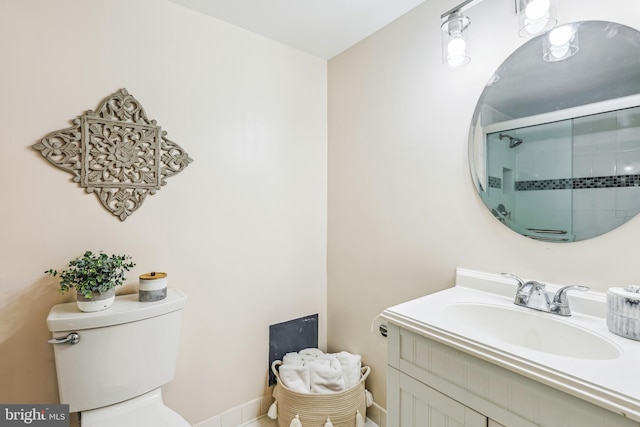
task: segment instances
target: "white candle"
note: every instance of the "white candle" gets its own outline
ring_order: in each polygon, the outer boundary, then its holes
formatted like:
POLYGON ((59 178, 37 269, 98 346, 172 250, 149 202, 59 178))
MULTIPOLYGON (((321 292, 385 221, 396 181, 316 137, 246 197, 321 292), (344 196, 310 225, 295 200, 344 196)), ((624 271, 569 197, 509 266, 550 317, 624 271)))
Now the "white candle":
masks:
POLYGON ((152 272, 150 273, 146 273, 139 276, 139 300, 142 302, 148 302, 157 301, 165 298, 166 296, 167 285, 168 281, 167 274, 163 272, 152 272))

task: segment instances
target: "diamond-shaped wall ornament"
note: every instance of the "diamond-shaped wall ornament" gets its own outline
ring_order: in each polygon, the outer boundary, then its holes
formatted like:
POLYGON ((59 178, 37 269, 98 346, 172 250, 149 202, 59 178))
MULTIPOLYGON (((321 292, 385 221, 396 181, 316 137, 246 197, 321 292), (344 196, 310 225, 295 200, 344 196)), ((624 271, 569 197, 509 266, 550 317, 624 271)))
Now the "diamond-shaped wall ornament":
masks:
POLYGON ((125 88, 107 97, 96 113, 90 110, 73 120, 74 126, 50 133, 33 146, 52 164, 74 175, 73 180, 88 192, 96 194, 104 207, 123 221, 141 206, 148 194, 154 195, 166 183, 166 179, 180 172, 193 161, 179 145, 166 138, 166 132, 153 120, 149 120, 140 102, 128 93, 125 88))

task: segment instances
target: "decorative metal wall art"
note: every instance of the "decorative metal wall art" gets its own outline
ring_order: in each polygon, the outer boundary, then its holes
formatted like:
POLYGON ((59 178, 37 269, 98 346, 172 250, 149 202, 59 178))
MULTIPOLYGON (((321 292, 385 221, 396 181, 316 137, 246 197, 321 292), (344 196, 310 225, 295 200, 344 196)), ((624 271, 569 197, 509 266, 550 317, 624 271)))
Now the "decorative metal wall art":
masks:
POLYGON ((193 161, 181 147, 165 137, 166 133, 154 120, 149 120, 140 102, 128 93, 126 89, 122 89, 107 98, 96 112, 90 110, 73 120, 74 126, 50 133, 33 146, 52 164, 72 174, 73 180, 88 193, 94 193, 104 206, 108 210, 123 221, 141 206, 148 194, 154 195, 166 183, 166 179, 180 172, 193 161))

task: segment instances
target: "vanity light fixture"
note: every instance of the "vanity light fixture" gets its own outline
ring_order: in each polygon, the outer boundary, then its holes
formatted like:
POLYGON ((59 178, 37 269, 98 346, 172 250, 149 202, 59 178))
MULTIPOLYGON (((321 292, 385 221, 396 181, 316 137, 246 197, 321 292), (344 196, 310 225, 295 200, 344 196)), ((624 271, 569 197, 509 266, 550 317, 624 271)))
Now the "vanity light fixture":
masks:
POLYGON ((555 62, 564 60, 576 54, 579 50, 578 37, 578 33, 574 25, 568 24, 553 29, 543 38, 543 59, 547 62, 555 62))
POLYGON ((440 16, 447 19, 441 24, 442 36, 442 55, 443 63, 452 68, 458 68, 470 63, 469 44, 469 33, 468 29, 470 24, 470 19, 466 16, 460 14, 459 10, 454 10, 440 16))
POLYGON ((540 34, 554 27, 557 22, 554 0, 515 0, 515 11, 518 16, 519 32, 519 36, 526 38, 540 34))
POLYGON ((466 0, 441 15, 443 21, 441 25, 442 45, 442 62, 450 68, 454 69, 459 68, 469 63, 471 59, 469 51, 469 27, 471 22, 468 16, 462 15, 463 11, 482 1, 483 0, 466 0))

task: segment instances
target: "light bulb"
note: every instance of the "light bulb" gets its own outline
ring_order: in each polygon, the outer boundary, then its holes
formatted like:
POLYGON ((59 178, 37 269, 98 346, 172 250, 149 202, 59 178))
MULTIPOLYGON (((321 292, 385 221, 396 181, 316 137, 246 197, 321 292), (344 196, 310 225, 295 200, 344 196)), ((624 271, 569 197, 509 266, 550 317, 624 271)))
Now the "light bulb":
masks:
POLYGON ((459 37, 455 37, 448 43, 447 48, 448 55, 447 56, 447 61, 449 65, 453 68, 455 68, 465 64, 467 62, 466 51, 466 43, 463 39, 459 37))
POLYGON ((549 42, 554 46, 560 46, 567 45, 571 40, 573 33, 573 29, 569 26, 565 25, 554 29, 549 33, 549 42))
POLYGON ((548 62, 553 62, 563 60, 571 57, 578 52, 578 38, 579 34, 576 27, 570 24, 561 26, 550 31, 548 35, 543 40, 543 59, 548 62))
POLYGON ((466 63, 466 57, 462 55, 463 56, 453 56, 449 55, 447 58, 447 62, 451 68, 456 68, 466 63))
POLYGON ((526 17, 532 20, 537 20, 543 18, 549 12, 550 6, 550 0, 531 0, 527 5, 525 11, 526 17))
POLYGON ((565 45, 555 45, 551 46, 550 51, 551 55, 555 58, 557 59, 561 59, 568 55, 570 48, 570 44, 568 43, 563 44, 565 45))
POLYGON ((524 30, 533 35, 541 33, 548 24, 549 13, 547 14, 540 19, 532 20, 525 18, 525 25, 524 30))
POLYGON ((447 49, 449 56, 463 56, 464 58, 466 47, 466 42, 460 37, 454 37, 448 44, 447 49))

